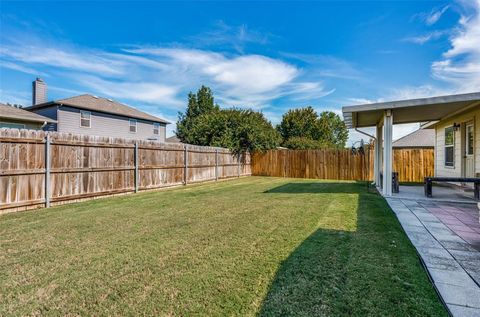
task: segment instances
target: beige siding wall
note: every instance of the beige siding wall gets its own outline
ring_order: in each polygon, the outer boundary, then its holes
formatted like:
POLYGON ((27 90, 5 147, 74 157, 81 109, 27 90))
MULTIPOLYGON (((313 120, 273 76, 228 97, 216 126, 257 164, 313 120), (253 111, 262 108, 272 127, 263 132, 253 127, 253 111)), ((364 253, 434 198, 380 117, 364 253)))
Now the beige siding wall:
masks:
POLYGON ((472 121, 474 122, 475 136, 475 172, 480 174, 480 105, 468 111, 439 122, 436 126, 435 158, 435 175, 445 177, 463 177, 463 171, 462 160, 463 158, 462 148, 463 136, 463 124, 472 121), (455 132, 454 163, 454 167, 446 167, 444 162, 445 158, 445 151, 444 147, 445 141, 445 128, 453 125, 453 123, 462 124, 462 128, 455 132))
POLYGON ((91 112, 91 128, 81 127, 80 124, 80 114, 78 109, 66 107, 61 107, 58 111, 58 132, 67 132, 72 133, 108 137, 112 137, 143 140, 152 139, 156 139, 161 142, 165 142, 165 134, 166 126, 161 123, 158 135, 153 134, 153 124, 154 123, 137 119, 137 132, 132 134, 129 130, 129 120, 123 117, 93 112, 91 112))

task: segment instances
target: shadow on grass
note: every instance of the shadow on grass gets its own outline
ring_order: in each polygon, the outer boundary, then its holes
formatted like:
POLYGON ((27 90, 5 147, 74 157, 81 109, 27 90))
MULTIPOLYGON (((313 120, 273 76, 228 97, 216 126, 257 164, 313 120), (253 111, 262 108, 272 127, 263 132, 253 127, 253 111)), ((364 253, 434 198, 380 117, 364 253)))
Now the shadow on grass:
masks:
MULTIPOLYGON (((265 193, 358 193, 356 232, 319 228, 299 245, 280 266, 271 284, 257 316, 423 316, 448 316, 428 279, 413 248, 384 200, 376 194, 368 193, 364 183, 290 183, 265 192, 265 193)), ((325 217, 341 217, 342 209, 330 214, 325 217)), ((331 199, 351 199, 351 195, 347 195, 331 199)))
POLYGON ((342 183, 336 182, 301 182, 297 183, 290 183, 279 186, 268 190, 263 193, 286 193, 290 194, 303 193, 352 193, 357 194, 366 192, 368 188, 367 183, 363 182, 346 182, 342 183))

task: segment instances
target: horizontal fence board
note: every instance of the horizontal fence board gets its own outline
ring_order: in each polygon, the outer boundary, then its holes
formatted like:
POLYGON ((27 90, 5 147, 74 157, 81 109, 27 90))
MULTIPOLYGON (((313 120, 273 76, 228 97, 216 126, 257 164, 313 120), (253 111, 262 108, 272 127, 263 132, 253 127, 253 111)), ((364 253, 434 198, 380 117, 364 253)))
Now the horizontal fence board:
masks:
MULTIPOLYGON (((47 170, 46 161, 46 141, 47 132, 42 131, 10 129, 2 128, 0 132, 0 210, 4 211, 10 208, 16 211, 19 207, 36 206, 47 202, 45 191, 47 181, 50 194, 48 201, 59 204, 71 201, 79 201, 99 197, 135 192, 135 173, 138 169, 138 189, 145 190, 176 186, 185 184, 185 145, 121 139, 52 132, 48 132, 50 163, 47 170), (138 160, 135 159, 135 142, 138 146, 138 160), (45 177, 48 172, 49 182, 45 177)), ((250 155, 246 154, 240 157, 233 155, 228 149, 187 145, 187 184, 250 175, 250 155)))
MULTIPOLYGON (((364 154, 354 153, 349 149, 295 150, 271 150, 264 153, 255 153, 252 157, 252 163, 250 166, 252 175, 320 179, 357 180, 373 180, 374 150, 374 146, 369 146, 366 150, 364 154)), ((425 177, 434 175, 434 149, 393 149, 393 171, 398 172, 400 182, 423 182, 425 177)))

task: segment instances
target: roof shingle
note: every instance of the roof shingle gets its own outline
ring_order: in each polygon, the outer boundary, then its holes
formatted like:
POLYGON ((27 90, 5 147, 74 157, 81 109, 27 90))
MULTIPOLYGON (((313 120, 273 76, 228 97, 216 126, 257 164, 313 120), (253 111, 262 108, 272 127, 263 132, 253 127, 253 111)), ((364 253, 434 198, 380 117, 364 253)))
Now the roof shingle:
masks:
POLYGON ((42 123, 44 122, 53 123, 57 122, 55 120, 48 118, 26 110, 7 105, 0 103, 0 118, 3 118, 13 120, 20 120, 30 122, 38 122, 42 123))
POLYGON ((107 98, 99 97, 87 94, 86 94, 58 100, 30 107, 27 109, 33 109, 45 107, 54 104, 59 104, 89 110, 102 112, 119 115, 127 117, 169 124, 170 122, 158 117, 146 113, 134 108, 107 98))
POLYGON ((419 129, 393 142, 392 146, 398 148, 425 148, 434 147, 435 139, 435 129, 419 129))

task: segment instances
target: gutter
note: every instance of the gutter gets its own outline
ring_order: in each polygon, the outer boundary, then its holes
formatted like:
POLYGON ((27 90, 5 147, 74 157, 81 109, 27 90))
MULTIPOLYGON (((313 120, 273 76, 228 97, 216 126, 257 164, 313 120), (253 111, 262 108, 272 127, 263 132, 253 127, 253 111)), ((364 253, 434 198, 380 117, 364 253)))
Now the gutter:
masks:
POLYGON ((375 140, 376 142, 377 140, 377 138, 376 137, 365 132, 363 131, 357 129, 359 128, 354 128, 355 131, 359 133, 369 137, 375 140))

